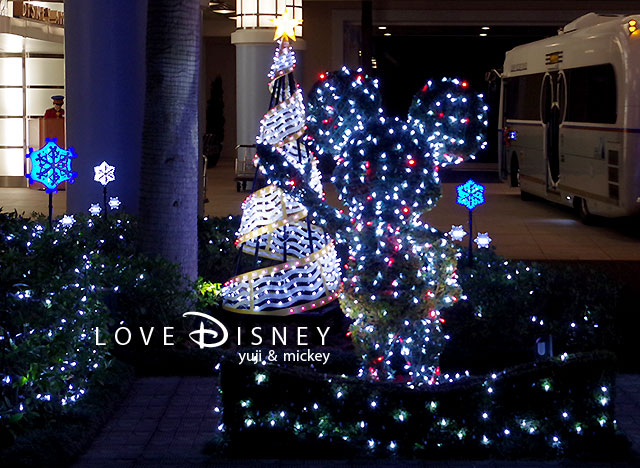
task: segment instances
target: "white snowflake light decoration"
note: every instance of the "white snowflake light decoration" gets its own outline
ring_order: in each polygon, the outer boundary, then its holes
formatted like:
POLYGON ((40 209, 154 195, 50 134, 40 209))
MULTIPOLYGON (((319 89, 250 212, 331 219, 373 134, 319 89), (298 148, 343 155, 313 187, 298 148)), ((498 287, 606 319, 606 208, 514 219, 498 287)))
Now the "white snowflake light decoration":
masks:
POLYGON ((453 241, 461 241, 467 234, 468 233, 464 230, 462 225, 458 226, 452 225, 451 229, 448 234, 449 234, 453 241))
POLYGON ((120 208, 121 203, 118 197, 110 197, 108 204, 110 208, 110 209, 115 210, 120 208))
POLYGON ((99 204, 91 204, 91 206, 89 209, 90 214, 93 216, 97 216, 101 214, 102 209, 99 204))
POLYGON ((72 226, 75 222, 75 219, 73 215, 64 215, 62 219, 58 222, 64 227, 68 227, 72 226))
POLYGON ((478 233, 477 237, 473 240, 478 246, 478 248, 488 248, 490 243, 493 240, 489 237, 488 232, 486 233, 478 233))
POLYGON ((101 183, 104 187, 110 182, 115 180, 115 167, 109 165, 105 160, 98 166, 94 166, 94 181, 101 183))

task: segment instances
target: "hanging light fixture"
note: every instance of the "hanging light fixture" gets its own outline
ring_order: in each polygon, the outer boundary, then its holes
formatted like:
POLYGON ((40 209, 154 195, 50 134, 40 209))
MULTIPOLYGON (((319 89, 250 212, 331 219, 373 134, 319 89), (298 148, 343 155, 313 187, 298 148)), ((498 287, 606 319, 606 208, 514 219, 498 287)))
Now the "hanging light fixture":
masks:
POLYGON ((209 8, 212 12, 224 15, 228 15, 236 13, 234 9, 226 3, 224 2, 213 1, 209 1, 209 8))
MULTIPOLYGON (((273 28, 272 20, 284 13, 286 8, 293 19, 298 20, 303 20, 302 4, 302 0, 236 0, 236 24, 238 29, 265 28, 273 28)), ((302 26, 297 26, 295 29, 296 36, 301 36, 302 32, 302 26)))

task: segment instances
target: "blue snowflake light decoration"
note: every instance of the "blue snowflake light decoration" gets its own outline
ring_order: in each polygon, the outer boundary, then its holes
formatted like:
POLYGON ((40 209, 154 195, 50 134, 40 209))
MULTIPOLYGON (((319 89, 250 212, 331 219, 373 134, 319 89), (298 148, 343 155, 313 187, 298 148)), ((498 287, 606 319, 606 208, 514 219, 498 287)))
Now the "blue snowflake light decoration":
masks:
POLYGON ((484 186, 476 183, 470 179, 464 184, 457 186, 457 203, 466 207, 467 209, 472 210, 477 206, 482 204, 485 202, 484 195, 484 186))
POLYGON ((46 138, 46 143, 44 147, 37 151, 30 147, 30 153, 26 155, 26 158, 30 158, 32 162, 32 168, 31 173, 26 174, 30 184, 36 182, 42 183, 46 189, 46 193, 56 193, 58 184, 66 181, 73 183, 78 174, 72 170, 72 160, 78 156, 72 148, 65 150, 59 147, 56 142, 57 138, 46 138))

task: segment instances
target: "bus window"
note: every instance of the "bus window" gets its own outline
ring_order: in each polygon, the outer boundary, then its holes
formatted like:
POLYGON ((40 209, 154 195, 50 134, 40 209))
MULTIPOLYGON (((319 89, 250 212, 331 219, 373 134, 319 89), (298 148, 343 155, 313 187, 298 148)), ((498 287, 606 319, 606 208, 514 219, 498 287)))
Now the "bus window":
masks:
POLYGON ((593 66, 568 69, 564 70, 567 86, 567 98, 566 121, 583 122, 615 124, 617 117, 617 95, 615 73, 611 63, 593 66))
POLYGON ((532 120, 539 121, 540 115, 540 91, 542 80, 544 74, 539 74, 527 75, 505 79, 505 118, 517 120, 532 120))

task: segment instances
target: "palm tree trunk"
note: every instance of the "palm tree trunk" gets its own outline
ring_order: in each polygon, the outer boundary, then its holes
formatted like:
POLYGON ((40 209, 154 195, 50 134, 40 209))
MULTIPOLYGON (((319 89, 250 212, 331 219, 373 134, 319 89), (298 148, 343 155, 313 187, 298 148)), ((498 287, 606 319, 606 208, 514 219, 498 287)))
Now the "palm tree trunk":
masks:
POLYGON ((140 211, 143 252, 155 256, 160 256, 180 265, 184 274, 191 279, 197 278, 197 262, 198 136, 198 90, 200 47, 200 0, 152 0, 148 3, 146 92, 140 194, 140 211))

